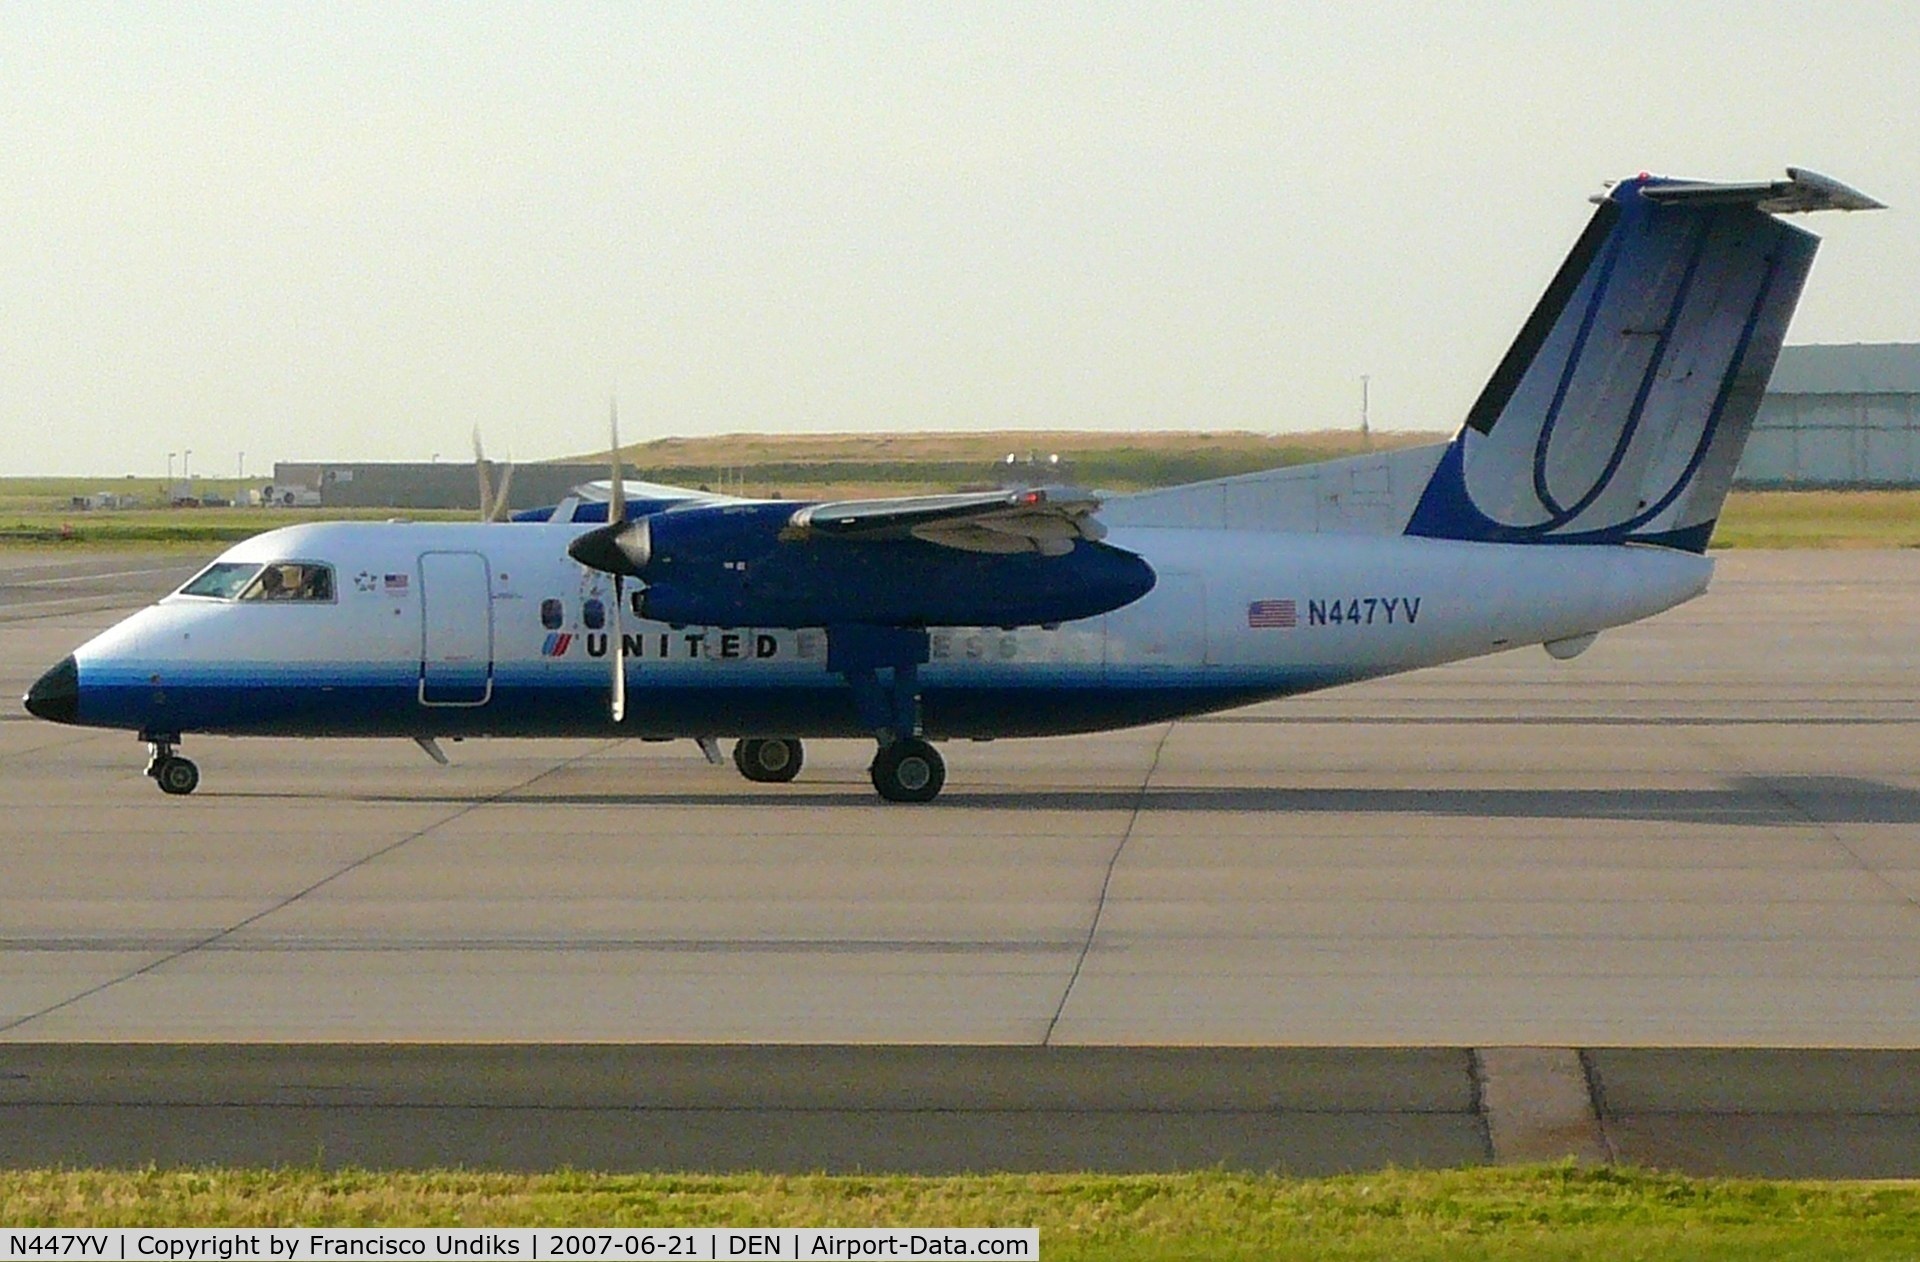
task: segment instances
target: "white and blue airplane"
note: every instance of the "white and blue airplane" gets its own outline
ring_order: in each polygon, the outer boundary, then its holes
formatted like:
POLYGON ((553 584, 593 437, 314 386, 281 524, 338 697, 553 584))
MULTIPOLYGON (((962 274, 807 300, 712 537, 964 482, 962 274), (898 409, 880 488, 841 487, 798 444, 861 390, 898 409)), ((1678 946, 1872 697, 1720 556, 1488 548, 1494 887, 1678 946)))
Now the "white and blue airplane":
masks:
POLYGON ((192 793, 200 773, 176 751, 185 734, 412 738, 438 759, 441 736, 695 738, 715 762, 723 736, 748 780, 784 783, 801 769, 803 737, 874 737, 873 786, 887 801, 928 802, 946 778, 934 741, 1079 734, 1210 712, 1531 644, 1570 658, 1606 629, 1651 616, 1702 593, 1713 569, 1704 553, 1818 243, 1776 216, 1802 211, 1876 209, 1880 203, 1819 174, 1790 168, 1785 180, 1730 184, 1641 176, 1613 185, 1450 442, 1104 499, 1060 487, 804 505, 707 495, 627 481, 620 475, 507 523, 314 523, 269 531, 231 548, 180 589, 83 644, 33 684, 24 705, 44 720, 134 731, 152 749, 148 772, 168 794, 192 793))

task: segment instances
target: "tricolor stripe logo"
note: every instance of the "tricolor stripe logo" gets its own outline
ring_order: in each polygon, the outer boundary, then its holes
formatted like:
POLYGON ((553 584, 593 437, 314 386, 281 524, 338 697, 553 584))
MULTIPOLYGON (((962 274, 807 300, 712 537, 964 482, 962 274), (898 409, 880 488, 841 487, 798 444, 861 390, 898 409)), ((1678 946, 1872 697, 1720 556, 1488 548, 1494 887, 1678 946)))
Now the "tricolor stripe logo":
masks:
POLYGON ((554 632, 547 635, 542 645, 541 654, 546 657, 557 657, 565 655, 569 646, 575 637, 573 633, 554 632))
POLYGON ((1291 599, 1270 599, 1251 602, 1248 607, 1247 620, 1250 629, 1294 629, 1297 625, 1297 615, 1296 602, 1291 599))

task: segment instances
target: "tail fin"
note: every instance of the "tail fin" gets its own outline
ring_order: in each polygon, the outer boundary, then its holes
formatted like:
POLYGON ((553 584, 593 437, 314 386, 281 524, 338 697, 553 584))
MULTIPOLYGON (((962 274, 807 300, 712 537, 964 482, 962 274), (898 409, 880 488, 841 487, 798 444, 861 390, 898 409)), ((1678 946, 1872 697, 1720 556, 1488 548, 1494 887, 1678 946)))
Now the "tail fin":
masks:
POLYGON ((1874 209, 1880 204, 1826 177, 1791 168, 1786 182, 1714 185, 1644 176, 1615 185, 1599 208, 1449 445, 1406 527, 1410 535, 1497 542, 1586 543, 1644 542, 1704 552, 1818 245, 1817 238, 1774 218, 1774 214, 1825 209, 1874 209))

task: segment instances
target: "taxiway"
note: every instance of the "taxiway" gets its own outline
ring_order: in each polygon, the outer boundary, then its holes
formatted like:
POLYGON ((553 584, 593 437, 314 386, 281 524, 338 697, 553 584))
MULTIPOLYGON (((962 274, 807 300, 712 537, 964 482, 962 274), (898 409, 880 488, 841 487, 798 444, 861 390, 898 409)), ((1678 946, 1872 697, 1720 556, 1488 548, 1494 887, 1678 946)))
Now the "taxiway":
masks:
MULTIPOLYGON (((1920 552, 1726 553, 1709 595, 1558 664, 1534 649, 1210 718, 1091 738, 950 745, 948 792, 931 807, 884 806, 866 786, 864 744, 812 742, 800 782, 772 790, 706 765, 686 742, 465 742, 443 770, 406 743, 189 740, 205 781, 192 799, 165 799, 141 774, 144 750, 128 735, 51 727, 13 708, 0 721, 0 815, 8 878, 0 892, 0 1039, 16 1042, 650 1042, 1080 1046, 1920 1048, 1920 552)), ((98 570, 115 578, 0 593, 0 685, 13 694, 137 595, 144 563, 98 570)))

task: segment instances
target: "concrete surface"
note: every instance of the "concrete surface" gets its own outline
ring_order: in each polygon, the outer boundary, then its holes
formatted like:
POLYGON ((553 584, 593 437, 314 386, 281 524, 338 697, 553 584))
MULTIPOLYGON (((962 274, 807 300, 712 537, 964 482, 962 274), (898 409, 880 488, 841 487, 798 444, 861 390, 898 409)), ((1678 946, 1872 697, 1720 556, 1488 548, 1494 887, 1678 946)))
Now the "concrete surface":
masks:
POLYGON ((195 574, 213 555, 178 551, 165 552, 73 551, 26 549, 0 551, 0 623, 74 616, 126 608, 129 604, 142 603, 176 588, 195 574))
MULTIPOLYGON (((0 809, 8 879, 0 889, 0 1036, 13 1039, 626 1040, 1107 1044, 1920 1046, 1920 648, 1920 553, 1729 554, 1709 596, 1652 622, 1611 634, 1570 664, 1531 650, 1197 721, 1087 738, 949 746, 949 792, 929 809, 886 807, 866 785, 864 744, 817 742, 796 785, 755 786, 702 762, 690 743, 465 742, 443 770, 406 742, 189 740, 205 776, 194 798, 166 799, 142 775, 143 749, 130 735, 51 727, 10 706, 0 725, 0 809)), ((110 614, 0 620, 0 686, 14 694, 110 614)))
POLYGON ((1599 1123, 1584 1063, 1576 1049, 1502 1047, 1480 1049, 1476 1058, 1482 1110, 1488 1127, 1490 1152, 1501 1163, 1551 1162, 1570 1158, 1588 1164, 1604 1164, 1612 1159, 1599 1123))
MULTIPOLYGON (((408 743, 192 740, 205 780, 193 799, 166 800, 140 775, 144 750, 128 735, 49 727, 10 707, 0 718, 0 1039, 641 1042, 1167 1045, 1916 1048, 1920 1032, 1920 553, 1729 553, 1708 596, 1557 664, 1535 649, 1206 719, 1081 739, 948 746, 948 793, 930 808, 885 807, 871 796, 860 743, 815 743, 800 783, 772 789, 704 765, 690 745, 505 742, 448 745, 457 765, 440 770, 408 743)), ((13 694, 112 615, 0 587, 0 685, 13 694)), ((1625 1109, 1608 1087, 1599 1117, 1623 1158, 1676 1153, 1662 1119, 1727 1119, 1715 1111, 1625 1109)), ((1878 1113, 1887 1157, 1920 1146, 1909 1112, 1878 1113)))
POLYGON ((1617 1160, 1705 1173, 1777 1177, 1920 1177, 1920 1052, 1858 1049, 1713 1048, 1709 1049, 1609 1048, 1584 1052, 1603 1128, 1617 1160))
POLYGON ((615 1044, 180 1044, 0 1043, 0 1166, 326 1163, 383 1168, 444 1165, 507 1169, 901 1172, 1243 1169, 1319 1174, 1386 1167, 1456 1167, 1493 1161, 1616 1160, 1703 1173, 1799 1177, 1920 1177, 1920 1052, 1803 1049, 1245 1048, 615 1044))
POLYGON ((0 1048, 0 1165, 322 1162, 385 1167, 445 1164, 506 1168, 890 1171, 1274 1169, 1308 1173, 1400 1165, 1457 1166, 1486 1160, 1486 1131, 1477 1113, 1469 1055, 1450 1049, 1211 1049, 502 1045, 12 1045, 0 1048))

